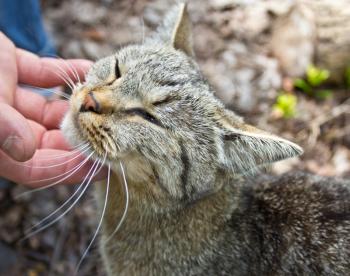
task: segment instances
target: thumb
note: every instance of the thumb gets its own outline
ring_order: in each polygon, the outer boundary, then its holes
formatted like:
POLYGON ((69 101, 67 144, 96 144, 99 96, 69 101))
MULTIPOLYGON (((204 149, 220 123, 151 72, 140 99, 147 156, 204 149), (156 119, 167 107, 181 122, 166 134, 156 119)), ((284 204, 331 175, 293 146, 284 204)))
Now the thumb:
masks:
POLYGON ((4 103, 0 103, 0 148, 8 155, 12 158, 18 161, 25 161, 29 159, 34 155, 36 148, 36 141, 33 133, 30 127, 25 118, 12 107, 4 103))

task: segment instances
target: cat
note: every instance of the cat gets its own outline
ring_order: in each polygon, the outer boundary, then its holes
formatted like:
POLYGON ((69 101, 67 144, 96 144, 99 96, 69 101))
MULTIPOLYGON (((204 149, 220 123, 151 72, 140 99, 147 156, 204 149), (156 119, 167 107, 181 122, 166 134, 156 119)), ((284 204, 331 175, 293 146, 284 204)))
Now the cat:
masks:
MULTIPOLYGON (((191 34, 191 23, 185 4, 179 4, 169 11, 160 27, 141 45, 132 45, 119 50, 116 54, 97 61, 87 74, 86 81, 74 90, 70 102, 70 109, 62 124, 62 129, 68 141, 74 145, 88 142, 99 159, 105 156, 112 171, 106 211, 101 232, 100 249, 108 275, 350 275, 350 182, 346 180, 324 178, 303 173, 290 173, 280 176, 252 175, 260 166, 302 154, 303 150, 298 145, 249 125, 222 104, 216 97, 195 62, 191 34), (128 213, 123 219, 127 199, 128 213), (123 184, 128 184, 128 199, 123 184), (120 220, 124 220, 116 232, 116 226, 120 220)), ((103 208, 107 186, 105 182, 95 185, 98 208, 103 208)))

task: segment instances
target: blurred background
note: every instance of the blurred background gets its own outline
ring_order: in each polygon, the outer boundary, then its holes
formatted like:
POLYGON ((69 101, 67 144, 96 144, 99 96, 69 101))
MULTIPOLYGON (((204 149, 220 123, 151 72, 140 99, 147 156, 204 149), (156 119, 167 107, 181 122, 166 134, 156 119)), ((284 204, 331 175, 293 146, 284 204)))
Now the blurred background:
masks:
MULTIPOLYGON (((302 0, 298 1, 260 0, 190 0, 189 9, 193 23, 194 42, 196 55, 203 73, 208 79, 219 97, 230 108, 244 117, 246 121, 301 145, 306 152, 303 156, 274 164, 270 169, 270 173, 281 173, 298 169, 325 176, 350 177, 350 35, 350 9, 347 0, 302 0)), ((97 224, 93 218, 97 217, 92 197, 87 195, 71 213, 48 230, 19 243, 25 229, 57 208, 72 193, 72 187, 61 187, 32 194, 19 200, 14 200, 14 196, 26 189, 12 183, 2 183, 0 187, 0 275, 71 275, 92 236, 97 224)), ((140 42, 155 28, 174 1, 166 0, 147 1, 143 0, 42 0, 40 3, 44 27, 48 31, 43 39, 50 42, 43 52, 37 51, 41 55, 56 54, 63 58, 85 58, 95 60, 113 53, 121 47, 131 43, 140 42)), ((80 275, 104 275, 97 249, 93 248, 80 270, 80 275)), ((32 21, 18 22, 16 28, 27 30, 32 21)), ((23 2, 21 9, 31 9, 29 2, 23 2)), ((41 35, 31 31, 29 36, 35 40, 41 35)), ((3 1, 0 21, 4 13, 7 1, 3 1)))

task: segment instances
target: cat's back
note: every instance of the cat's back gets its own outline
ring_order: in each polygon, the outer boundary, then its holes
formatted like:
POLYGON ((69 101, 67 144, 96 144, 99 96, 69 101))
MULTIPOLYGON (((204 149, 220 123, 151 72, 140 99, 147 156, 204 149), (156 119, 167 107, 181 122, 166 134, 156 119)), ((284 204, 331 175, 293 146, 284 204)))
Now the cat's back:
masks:
POLYGON ((348 275, 350 271, 350 181, 331 178, 320 177, 303 173, 291 173, 276 177, 261 177, 251 186, 244 189, 240 209, 238 216, 244 221, 242 231, 247 227, 245 232, 253 243, 248 247, 256 248, 259 262, 256 269, 269 274, 284 275, 348 275))

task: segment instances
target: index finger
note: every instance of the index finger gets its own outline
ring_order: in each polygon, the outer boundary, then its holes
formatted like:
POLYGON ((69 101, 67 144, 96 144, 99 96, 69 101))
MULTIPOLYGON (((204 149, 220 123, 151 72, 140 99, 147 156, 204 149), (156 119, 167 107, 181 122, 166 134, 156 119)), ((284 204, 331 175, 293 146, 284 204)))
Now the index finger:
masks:
POLYGON ((15 47, 13 43, 2 33, 0 31, 0 101, 3 101, 11 106, 13 102, 13 94, 16 88, 17 82, 16 56, 15 47))
MULTIPOLYGON (((14 161, 10 158, 0 151, 0 171, 2 176, 15 182, 25 184, 31 187, 39 187, 54 184, 70 184, 79 183, 87 175, 90 170, 92 165, 92 161, 88 160, 86 156, 80 156, 77 154, 71 154, 67 151, 46 149, 37 150, 37 151, 32 159, 24 163, 14 161)), ((105 176, 105 170, 101 170, 94 178, 94 180, 103 179, 105 176)))
POLYGON ((28 84, 41 87, 52 87, 64 84, 65 83, 64 78, 69 77, 74 83, 85 78, 83 77, 91 66, 93 62, 81 59, 73 59, 67 60, 52 58, 41 58, 36 55, 22 49, 16 49, 17 61, 18 79, 19 83, 28 84))
POLYGON ((67 111, 69 107, 67 101, 61 100, 49 101, 42 96, 36 93, 27 90, 20 87, 18 87, 16 91, 14 103, 14 107, 25 117, 29 119, 33 120, 43 125, 48 129, 54 129, 58 128, 64 115, 67 111))

